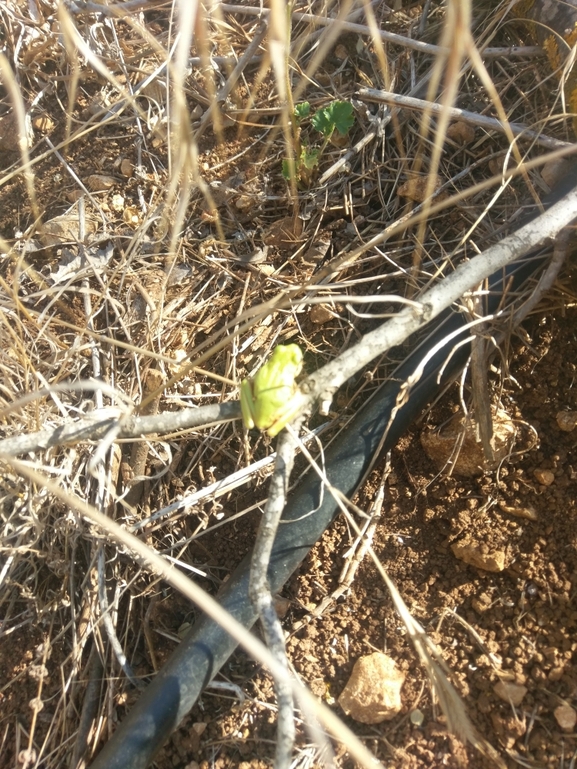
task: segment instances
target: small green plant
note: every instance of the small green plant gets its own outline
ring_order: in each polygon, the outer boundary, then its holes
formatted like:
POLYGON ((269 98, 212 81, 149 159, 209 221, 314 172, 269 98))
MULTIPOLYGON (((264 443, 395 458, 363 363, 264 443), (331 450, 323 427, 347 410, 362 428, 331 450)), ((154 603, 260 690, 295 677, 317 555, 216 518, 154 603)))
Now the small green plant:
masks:
POLYGON ((299 138, 294 163, 287 159, 283 160, 282 171, 284 178, 289 181, 293 172, 291 168, 294 164, 294 172, 298 184, 303 187, 308 187, 312 180, 314 172, 327 145, 333 138, 335 131, 342 137, 346 137, 354 122, 353 106, 350 102, 340 101, 335 101, 316 111, 310 119, 311 126, 320 133, 324 140, 320 146, 310 145, 300 139, 301 124, 310 117, 311 108, 309 102, 304 102, 295 106, 293 116, 299 132, 299 138))
POLYGON ((311 119, 311 123, 315 129, 319 131, 325 138, 329 142, 335 130, 342 136, 346 136, 354 123, 353 107, 351 103, 342 101, 334 101, 325 107, 317 111, 311 119))

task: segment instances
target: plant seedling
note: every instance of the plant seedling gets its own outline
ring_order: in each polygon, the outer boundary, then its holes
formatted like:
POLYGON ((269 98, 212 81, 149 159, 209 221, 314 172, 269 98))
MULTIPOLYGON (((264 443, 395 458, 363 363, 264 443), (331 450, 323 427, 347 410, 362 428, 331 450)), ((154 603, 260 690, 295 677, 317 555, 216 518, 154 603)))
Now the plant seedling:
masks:
MULTIPOLYGON (((320 133, 324 140, 321 147, 298 143, 297 156, 294 162, 297 181, 302 187, 308 187, 312 181, 315 170, 326 147, 333 137, 335 131, 342 137, 346 137, 354 123, 354 115, 352 103, 343 101, 334 101, 317 111, 310 119, 312 127, 320 133)), ((294 121, 300 132, 301 125, 310 115, 310 102, 304 102, 295 106, 293 115, 294 121)), ((291 162, 285 158, 282 168, 283 177, 289 182, 291 176, 291 162)))

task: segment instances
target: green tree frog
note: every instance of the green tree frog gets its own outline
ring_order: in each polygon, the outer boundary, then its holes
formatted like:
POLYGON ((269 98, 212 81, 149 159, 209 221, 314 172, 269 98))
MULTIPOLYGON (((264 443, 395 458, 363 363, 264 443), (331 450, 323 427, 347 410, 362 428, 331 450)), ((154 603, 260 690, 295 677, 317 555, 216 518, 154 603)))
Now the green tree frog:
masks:
POLYGON ((294 418, 299 408, 298 387, 294 379, 301 372, 303 355, 299 346, 294 344, 276 346, 270 358, 257 372, 252 378, 242 380, 240 388, 240 395, 243 423, 248 430, 256 426, 273 438, 294 418))

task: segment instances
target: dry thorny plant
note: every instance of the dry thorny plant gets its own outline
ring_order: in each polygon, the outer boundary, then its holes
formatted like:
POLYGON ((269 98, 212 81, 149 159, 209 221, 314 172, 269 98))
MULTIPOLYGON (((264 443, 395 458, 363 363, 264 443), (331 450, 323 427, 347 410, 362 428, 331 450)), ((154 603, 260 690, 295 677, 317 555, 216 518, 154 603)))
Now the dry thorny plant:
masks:
MULTIPOLYGON (((236 5, 130 1, 114 4, 8 0, 2 6, 0 181, 2 253, 0 265, 1 395, 3 473, 0 583, 3 638, 25 627, 39 629, 37 693, 23 728, 7 722, 1 748, 25 766, 74 766, 93 754, 114 729, 114 703, 125 701, 127 688, 144 685, 128 659, 138 619, 162 589, 159 575, 212 613, 219 610, 184 574, 194 572, 211 592, 218 581, 187 554, 188 543, 265 502, 264 483, 275 458, 269 441, 241 430, 236 382, 255 371, 277 343, 299 342, 310 374, 333 360, 328 378, 312 377, 302 408, 347 382, 324 417, 311 419, 326 446, 346 427, 347 417, 385 381, 407 350, 402 341, 430 317, 435 290, 435 315, 488 276, 472 258, 498 241, 520 207, 545 189, 538 171, 547 158, 568 154, 570 134, 553 78, 536 48, 527 45, 516 59, 506 47, 519 42, 522 29, 511 22, 508 5, 474 7, 458 1, 393 11, 382 3, 236 5), (319 144, 309 120, 296 123, 293 110, 306 101, 314 113, 337 101, 353 105, 354 122, 347 135, 334 134, 311 169, 300 166, 302 146, 319 144), (45 708, 46 664, 53 653, 59 660, 62 681, 58 696, 45 708), (87 725, 78 717, 93 682, 103 680, 97 711, 87 725), (454 268, 468 260, 478 266, 465 283, 449 284, 454 268), (250 482, 257 498, 246 511, 233 489, 250 482), (471 113, 455 122, 451 107, 457 102, 471 113), (378 325, 393 315, 405 325, 378 325), (341 353, 356 350, 346 370, 341 353)), ((399 608, 460 735, 491 753, 471 729, 434 655, 398 597, 399 608)), ((291 686, 282 667, 246 631, 227 620, 231 634, 274 671, 289 712, 279 728, 291 733, 291 686)), ((552 235, 575 215, 573 199, 560 219, 547 223, 552 235)), ((153 674, 159 663, 144 620, 145 643, 153 674)), ((290 733, 276 758, 280 767, 291 759, 290 733)), ((368 755, 345 734, 348 751, 366 764, 368 755)), ((273 503, 281 511, 286 478, 280 477, 273 503)), ((520 255, 510 243, 500 265, 520 255)), ((334 735, 335 728, 321 708, 318 717, 334 735)), ((281 435, 280 454, 292 439, 281 435)), ((256 599, 267 601, 265 584, 256 599)))

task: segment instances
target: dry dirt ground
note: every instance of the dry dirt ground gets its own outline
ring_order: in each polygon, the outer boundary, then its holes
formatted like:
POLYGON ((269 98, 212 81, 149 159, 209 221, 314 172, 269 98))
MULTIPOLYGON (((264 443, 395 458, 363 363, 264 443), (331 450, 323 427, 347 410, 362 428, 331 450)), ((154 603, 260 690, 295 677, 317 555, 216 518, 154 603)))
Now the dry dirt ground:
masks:
MULTIPOLYGON (((518 433, 513 453, 496 471, 474 478, 449 477, 430 462, 421 445, 421 432, 445 423, 460 406, 456 384, 410 430, 391 454, 382 514, 372 544, 415 617, 440 648, 473 724, 510 766, 573 768, 577 751, 575 724, 561 728, 577 706, 577 603, 577 433, 560 430, 556 414, 577 409, 577 346, 574 268, 570 262, 554 290, 493 360, 490 391, 513 419, 518 433), (458 561, 451 546, 465 541, 504 558, 505 569, 495 574, 458 561), (521 703, 514 708, 494 691, 500 680, 527 687, 521 703)), ((245 126, 227 125, 219 139, 209 126, 199 137, 199 164, 217 209, 194 188, 179 248, 179 278, 167 284, 162 235, 139 230, 170 180, 165 135, 154 120, 144 130, 133 117, 99 124, 116 95, 98 72, 84 62, 72 110, 74 126, 93 125, 88 140, 79 135, 59 156, 46 150, 64 140, 69 78, 58 39, 50 39, 41 56, 29 57, 21 85, 27 103, 52 80, 33 123, 38 144, 32 144, 36 191, 45 222, 65 212, 80 193, 69 169, 88 185, 99 204, 89 212, 96 232, 103 214, 115 250, 106 281, 91 277, 97 332, 175 358, 203 342, 244 307, 272 297, 279 288, 306 283, 325 256, 335 254, 362 228, 365 239, 407 210, 394 192, 406 169, 406 152, 418 146, 418 119, 407 119, 395 140, 383 142, 354 161, 350 178, 316 197, 303 195, 302 233, 286 222, 287 188, 281 174, 282 140, 265 152, 245 126), (163 306, 162 323, 139 309, 163 306)), ((310 614, 336 587, 354 535, 340 518, 325 534, 281 593, 290 664, 317 696, 332 705, 386 767, 409 769, 466 766, 479 769, 489 763, 447 733, 446 723, 388 593, 371 562, 363 561, 349 590, 317 617, 310 614), (372 650, 386 651, 406 674, 402 712, 390 722, 370 727, 347 719, 336 703, 356 660, 372 650)), ((94 572, 95 533, 56 505, 46 505, 37 518, 20 514, 15 499, 26 494, 10 476, 2 493, 3 557, 9 558, 0 610, 0 767, 61 767, 69 764, 91 665, 81 623, 98 614, 94 572), (83 639, 77 661, 73 649, 83 639)), ((208 689, 154 761, 157 769, 270 766, 276 743, 272 680, 242 653, 236 653, 218 677, 243 691, 208 689)), ((30 359, 48 383, 91 377, 85 300, 74 290, 51 293, 46 289, 69 258, 57 241, 30 244, 23 262, 1 258, 3 300, 18 283, 29 316, 13 321, 30 359), (52 341, 38 334, 31 318, 50 318, 47 327, 76 357, 63 359, 52 341)), ((195 618, 194 607, 111 548, 107 551, 109 599, 122 581, 116 629, 137 678, 155 674, 195 618)), ((213 593, 253 544, 266 482, 260 478, 252 486, 149 532, 149 541, 161 550, 239 511, 253 511, 191 542, 183 558, 209 575, 198 582, 213 593)), ((205 441, 174 438, 168 477, 147 487, 135 501, 133 522, 170 503, 176 495, 232 473, 248 455, 242 430, 228 426, 205 441)), ((310 372, 377 322, 352 316, 341 304, 322 319, 312 314, 278 316, 255 329, 259 350, 272 341, 307 341, 305 364, 310 372)), ((346 98, 367 81, 379 88, 376 48, 349 34, 336 43, 314 77, 311 99, 326 100, 327 89, 346 98)), ((11 172, 21 162, 9 121, 9 92, 3 90, 4 128, 0 142, 0 235, 11 245, 23 240, 33 218, 23 174, 11 172)), ((491 71, 514 120, 552 111, 552 85, 544 85, 546 63, 530 61, 520 64, 495 63, 491 71)), ((403 290, 403 270, 412 265, 414 241, 408 232, 394 240, 385 267, 378 252, 345 274, 353 293, 403 290)), ((107 652, 99 715, 88 740, 93 756, 138 696, 107 652)), ((473 146, 450 142, 441 169, 444 179, 471 165, 465 186, 496 172, 492 163, 506 154, 505 138, 478 132, 473 146)), ((466 206, 446 212, 432 223, 426 251, 447 254, 490 199, 487 191, 466 206)), ((138 401, 148 365, 122 348, 111 351, 103 342, 104 374, 138 401)), ((521 181, 509 186, 494 212, 479 224, 478 243, 491 242, 498 227, 529 198, 521 181)), ((259 108, 246 123, 269 128, 270 75, 259 81, 254 70, 237 89, 231 115, 250 92, 259 108)), ((132 77, 152 69, 153 45, 144 68, 141 37, 132 25, 119 21, 114 29, 132 77)), ((172 388, 162 410, 229 394, 197 377, 172 388)), ((48 453, 47 467, 63 467, 73 489, 85 475, 88 454, 80 447, 48 453)), ((238 381, 258 360, 244 346, 233 362, 222 352, 203 366, 238 381)), ((211 92, 204 77, 193 71, 187 84, 188 105, 196 130, 211 92)), ((387 371, 383 364, 338 397, 339 408, 354 407, 387 371)), ((400 32, 423 12, 419 4, 401 4, 399 19, 391 21, 387 8, 375 5, 378 18, 400 32)), ((140 22, 164 45, 170 24, 167 11, 144 12, 140 22)), ((460 106, 482 110, 490 103, 477 80, 468 74, 460 106)), ((19 424, 7 421, 5 435, 36 430, 52 406, 43 405, 39 413, 27 411, 19 424)), ((398 82, 407 85, 423 62, 394 48, 398 82)), ((299 722, 297 766, 319 766, 319 758, 299 722)), ((383 457, 355 501, 368 510, 386 464, 383 457)), ((250 21, 238 14, 230 20, 230 43, 240 55, 250 21)), ((153 114, 163 89, 144 95, 140 106, 153 114)), ((21 348, 3 358, 3 367, 24 368, 21 348)), ((508 25, 494 45, 524 42, 508 25)), ((370 127, 358 109, 355 142, 370 127)), ((160 452, 145 468, 150 476, 167 460, 160 452)), ((338 765, 354 766, 347 754, 336 745, 338 765)), ((75 19, 84 35, 93 17, 75 19)), ((112 71, 118 61, 98 51, 112 71)), ((271 450, 260 441, 255 459, 271 450)), ((22 392, 34 388, 22 374, 22 392)), ((537 173, 533 179, 541 193, 545 188, 537 173)), ((80 410, 80 400, 64 400, 80 410)))
MULTIPOLYGON (((559 430, 556 413, 577 407, 575 310, 563 314, 541 311, 525 326, 525 341, 513 340, 510 372, 516 383, 507 389, 506 402, 515 418, 532 426, 539 443, 501 468, 499 472, 473 480, 439 477, 423 452, 417 424, 394 451, 382 517, 373 545, 415 616, 442 650, 474 724, 505 756, 509 750, 518 759, 510 765, 554 767, 570 765, 577 748, 574 729, 564 733, 553 714, 561 705, 574 705, 577 692, 575 668, 577 610, 575 600, 577 586, 575 434, 559 430), (466 539, 486 546, 488 552, 505 551, 507 567, 497 575, 468 566, 454 557, 450 544, 466 539), (528 688, 521 706, 514 708, 495 694, 494 687, 500 680, 520 683, 528 688), (555 478, 549 487, 537 482, 534 471, 549 469, 555 478), (504 512, 503 507, 535 511, 534 521, 504 512)), ((346 525, 340 520, 326 533, 282 593, 290 601, 284 624, 289 634, 288 649, 295 669, 317 695, 332 703, 341 692, 357 658, 374 650, 387 651, 408 675, 403 691, 404 712, 390 723, 369 727, 349 722, 387 767, 487 766, 487 761, 469 753, 469 759, 446 731, 444 718, 432 701, 425 675, 416 663, 413 648, 373 565, 364 561, 350 590, 322 616, 293 631, 317 604, 337 587, 344 556, 352 540, 346 525), (421 726, 413 725, 408 715, 417 708, 425 715, 421 726)), ((193 758, 206 766, 256 765, 255 754, 268 766, 275 734, 270 711, 271 682, 239 653, 223 671, 228 680, 238 684, 250 698, 242 705, 211 691, 205 695, 159 759, 159 766, 184 765, 193 758), (195 744, 194 724, 207 723, 198 748, 195 744)), ((440 425, 453 408, 450 396, 425 418, 440 425)), ((358 498, 362 507, 369 504, 376 486, 369 483, 358 498)))

